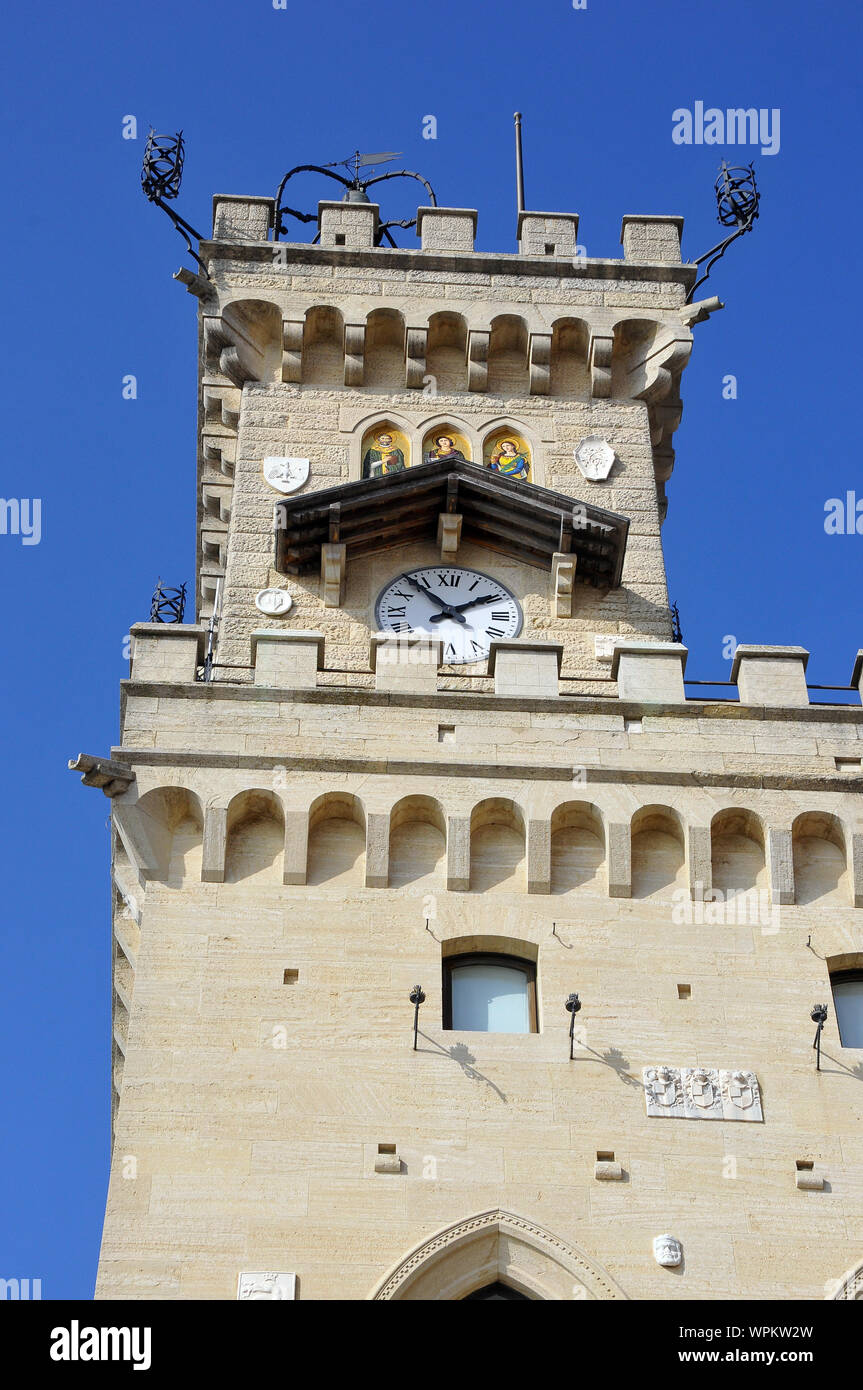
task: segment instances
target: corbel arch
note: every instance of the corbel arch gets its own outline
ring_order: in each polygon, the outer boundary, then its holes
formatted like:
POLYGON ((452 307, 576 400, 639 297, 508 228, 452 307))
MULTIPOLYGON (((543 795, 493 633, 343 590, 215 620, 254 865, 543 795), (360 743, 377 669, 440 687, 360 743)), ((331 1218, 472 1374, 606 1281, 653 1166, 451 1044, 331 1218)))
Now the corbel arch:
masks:
POLYGON ((531 1220, 497 1207, 448 1225, 418 1244, 382 1278, 368 1297, 373 1301, 458 1301, 491 1283, 501 1282, 537 1301, 626 1300, 626 1295, 603 1268, 577 1248, 531 1220))

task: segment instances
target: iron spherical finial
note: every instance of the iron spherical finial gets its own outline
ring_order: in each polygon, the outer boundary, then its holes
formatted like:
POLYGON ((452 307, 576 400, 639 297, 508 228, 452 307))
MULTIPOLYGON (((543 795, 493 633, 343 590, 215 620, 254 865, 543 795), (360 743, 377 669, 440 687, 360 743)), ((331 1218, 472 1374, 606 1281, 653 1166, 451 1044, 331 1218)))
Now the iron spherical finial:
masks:
POLYGON ((732 167, 723 161, 719 176, 715 183, 715 193, 717 202, 718 220, 722 226, 739 227, 751 222, 757 217, 760 198, 756 183, 753 165, 732 167))
POLYGON ((171 200, 179 195, 185 154, 182 130, 174 135, 157 134, 152 128, 149 133, 145 150, 141 176, 142 187, 146 197, 151 201, 158 199, 171 200))

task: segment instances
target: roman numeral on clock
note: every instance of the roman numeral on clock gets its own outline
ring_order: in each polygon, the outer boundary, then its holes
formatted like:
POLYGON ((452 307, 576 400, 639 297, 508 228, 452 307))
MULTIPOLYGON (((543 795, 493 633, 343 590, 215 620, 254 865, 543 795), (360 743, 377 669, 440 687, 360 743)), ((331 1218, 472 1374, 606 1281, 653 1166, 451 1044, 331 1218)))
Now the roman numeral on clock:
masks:
POLYGON ((499 628, 493 627, 489 627, 487 630, 487 635, 491 637, 501 637, 503 634, 503 630, 499 628))
POLYGON ((387 618, 401 618, 406 616, 406 606, 402 605, 398 607, 389 607, 387 611, 387 618))
POLYGON ((492 620, 499 622, 508 622, 510 618, 510 613, 506 610, 501 611, 493 611, 491 615, 492 620))

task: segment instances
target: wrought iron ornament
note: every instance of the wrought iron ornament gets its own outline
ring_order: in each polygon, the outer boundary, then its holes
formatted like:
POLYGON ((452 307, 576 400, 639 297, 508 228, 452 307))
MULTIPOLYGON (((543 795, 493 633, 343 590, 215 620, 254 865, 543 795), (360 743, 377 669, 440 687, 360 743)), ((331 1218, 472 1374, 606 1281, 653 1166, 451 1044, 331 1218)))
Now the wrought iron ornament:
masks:
POLYGON ((159 577, 151 600, 150 623, 183 623, 186 595, 186 585, 184 584, 179 588, 166 588, 159 577))
POLYGON ((142 188, 147 199, 164 211, 186 243, 188 252, 197 263, 205 278, 210 278, 204 263, 192 246, 192 236, 199 242, 204 238, 174 210, 166 205, 166 200, 173 200, 178 196, 181 184, 185 154, 182 130, 173 135, 157 134, 151 127, 147 140, 141 174, 142 188))
POLYGON ((735 228, 733 233, 694 261, 698 267, 707 262, 705 271, 692 287, 685 302, 691 303, 697 290, 707 280, 714 265, 725 253, 729 246, 741 236, 752 229, 759 214, 760 194, 757 188, 753 164, 746 166, 730 166, 723 160, 714 188, 717 205, 717 219, 722 226, 735 228))
MULTIPOLYGON (((390 171, 367 178, 361 177, 360 170, 366 167, 375 167, 400 157, 398 153, 392 152, 365 154, 356 151, 348 159, 321 166, 311 164, 296 166, 283 177, 277 189, 273 241, 278 242, 281 235, 287 233, 285 217, 292 217, 304 223, 317 221, 317 212, 307 214, 282 202, 286 186, 291 179, 302 172, 314 172, 339 182, 345 190, 343 202, 371 203, 366 190, 371 186, 392 178, 411 178, 421 183, 429 196, 431 206, 437 206, 436 196, 429 182, 416 172, 407 170, 390 171), (352 171, 352 178, 333 171, 338 167, 344 167, 352 171)), ((401 220, 392 220, 379 224, 375 245, 381 245, 384 237, 393 248, 396 243, 389 229, 393 227, 408 228, 416 226, 416 218, 401 220)), ((319 239, 316 234, 313 244, 319 239)))

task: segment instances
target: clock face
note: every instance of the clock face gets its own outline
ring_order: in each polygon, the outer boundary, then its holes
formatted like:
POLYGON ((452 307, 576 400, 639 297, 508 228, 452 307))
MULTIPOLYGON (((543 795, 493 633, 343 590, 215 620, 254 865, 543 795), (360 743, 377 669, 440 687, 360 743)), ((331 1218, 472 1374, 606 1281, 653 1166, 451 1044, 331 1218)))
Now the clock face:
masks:
POLYGON ((375 616, 379 631, 402 635, 425 634, 440 637, 443 643, 443 663, 449 665, 483 661, 488 658, 491 640, 517 637, 522 625, 522 612, 514 595, 497 580, 477 571, 445 565, 437 565, 403 572, 388 584, 377 600, 375 616))

